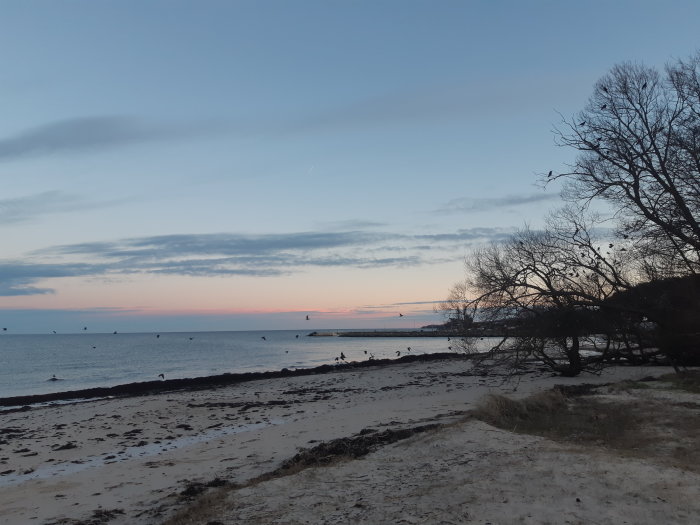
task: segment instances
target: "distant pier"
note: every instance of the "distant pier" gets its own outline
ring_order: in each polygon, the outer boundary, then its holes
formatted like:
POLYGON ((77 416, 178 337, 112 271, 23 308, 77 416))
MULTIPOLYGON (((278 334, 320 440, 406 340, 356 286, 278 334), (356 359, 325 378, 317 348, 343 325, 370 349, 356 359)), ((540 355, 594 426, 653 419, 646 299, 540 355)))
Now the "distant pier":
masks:
POLYGON ((475 337, 504 337, 503 331, 495 331, 483 330, 464 333, 458 333, 453 331, 441 330, 413 330, 415 331, 401 330, 394 331, 388 330, 378 330, 374 331, 342 331, 324 332, 316 331, 306 334, 311 337, 371 337, 375 338, 380 337, 439 337, 446 338, 475 337))
POLYGON ((455 332, 430 330, 426 331, 410 331, 402 330, 398 331, 380 330, 375 331, 349 331, 327 332, 312 332, 308 334, 308 336, 317 337, 327 336, 344 337, 455 337, 455 332))

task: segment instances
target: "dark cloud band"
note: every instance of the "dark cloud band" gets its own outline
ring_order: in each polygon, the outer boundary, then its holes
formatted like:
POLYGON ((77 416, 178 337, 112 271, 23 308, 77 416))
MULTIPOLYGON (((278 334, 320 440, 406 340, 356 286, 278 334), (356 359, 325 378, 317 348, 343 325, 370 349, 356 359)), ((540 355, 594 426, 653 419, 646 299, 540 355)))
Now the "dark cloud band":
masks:
POLYGON ((0 160, 13 160, 19 158, 41 156, 56 153, 88 151, 107 149, 137 143, 176 139, 217 133, 223 130, 221 125, 214 123, 162 124, 154 124, 141 119, 125 116, 92 116, 90 117, 66 119, 46 124, 0 140, 0 160))
POLYGON ((508 235, 511 230, 498 228, 475 228, 460 230, 449 234, 419 235, 358 231, 330 232, 301 232, 284 234, 246 235, 229 233, 193 235, 171 235, 135 238, 112 242, 86 243, 51 247, 31 254, 32 259, 67 258, 83 262, 43 264, 13 261, 0 263, 0 280, 5 284, 0 290, 0 295, 21 295, 51 293, 50 289, 35 286, 38 281, 66 277, 91 277, 136 274, 175 275, 206 277, 229 276, 268 277, 290 274, 314 268, 345 268, 410 267, 446 262, 445 256, 436 257, 433 250, 438 246, 444 251, 456 253, 455 258, 462 258, 465 246, 471 243, 496 240, 508 235))
POLYGON ((441 208, 435 211, 439 213, 465 213, 486 212, 506 208, 536 203, 551 201, 561 199, 558 194, 535 193, 526 195, 516 195, 494 198, 463 198, 451 200, 441 208))

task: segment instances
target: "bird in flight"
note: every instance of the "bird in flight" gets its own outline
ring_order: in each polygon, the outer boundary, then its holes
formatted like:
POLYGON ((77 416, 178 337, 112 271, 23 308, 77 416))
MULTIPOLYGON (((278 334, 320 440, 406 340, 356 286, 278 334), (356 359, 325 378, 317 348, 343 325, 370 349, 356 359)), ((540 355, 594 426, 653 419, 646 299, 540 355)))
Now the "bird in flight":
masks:
POLYGON ((399 317, 403 317, 404 315, 405 314, 399 313, 399 317))

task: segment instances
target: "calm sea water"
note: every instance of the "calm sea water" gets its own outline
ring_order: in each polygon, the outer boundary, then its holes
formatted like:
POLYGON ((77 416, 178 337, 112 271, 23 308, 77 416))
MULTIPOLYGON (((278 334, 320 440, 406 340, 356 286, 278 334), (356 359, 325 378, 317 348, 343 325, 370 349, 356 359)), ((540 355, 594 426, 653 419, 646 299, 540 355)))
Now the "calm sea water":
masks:
POLYGON ((161 372, 168 379, 205 376, 216 374, 314 367, 324 364, 333 364, 342 351, 348 361, 366 360, 371 353, 377 358, 397 358, 396 351, 407 354, 407 347, 411 347, 411 353, 431 353, 448 351, 449 342, 444 338, 380 338, 308 337, 304 331, 238 331, 234 332, 154 333, 16 335, 0 334, 0 397, 48 393, 94 387, 104 387, 139 381, 157 380, 161 372), (60 380, 51 382, 53 375, 60 380))

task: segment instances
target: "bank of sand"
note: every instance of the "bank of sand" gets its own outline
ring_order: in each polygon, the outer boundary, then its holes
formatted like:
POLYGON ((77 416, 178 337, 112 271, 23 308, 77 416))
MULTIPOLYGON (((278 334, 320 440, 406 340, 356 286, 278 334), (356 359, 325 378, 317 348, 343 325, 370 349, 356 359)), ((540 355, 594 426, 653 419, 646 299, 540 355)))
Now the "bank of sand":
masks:
POLYGON ((695 472, 630 457, 624 458, 604 450, 591 450, 500 430, 463 416, 487 393, 502 393, 518 398, 561 384, 600 383, 667 373, 665 368, 619 368, 606 370, 602 375, 562 378, 537 370, 505 382, 503 375, 474 375, 469 360, 449 360, 334 371, 317 375, 261 380, 207 390, 165 392, 157 395, 95 400, 0 414, 0 522, 10 524, 43 523, 162 523, 177 511, 198 502, 187 498, 199 484, 217 480, 244 485, 236 490, 215 488, 202 510, 191 514, 191 523, 694 523, 700 518, 700 476, 695 472), (371 429, 378 432, 426 426, 435 422, 444 426, 389 444, 360 459, 302 471, 245 486, 248 481, 271 471, 302 449, 371 429))

